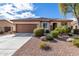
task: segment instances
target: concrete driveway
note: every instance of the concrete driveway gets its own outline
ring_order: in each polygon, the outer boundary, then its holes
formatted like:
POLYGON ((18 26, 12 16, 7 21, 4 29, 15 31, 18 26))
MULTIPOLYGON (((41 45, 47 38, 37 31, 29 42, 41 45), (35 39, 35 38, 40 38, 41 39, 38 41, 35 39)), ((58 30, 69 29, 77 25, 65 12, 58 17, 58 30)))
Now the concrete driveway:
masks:
POLYGON ((8 35, 0 36, 0 56, 10 56, 14 53, 16 53, 14 52, 18 49, 28 41, 31 39, 32 35, 31 33, 15 33, 17 34, 12 34, 8 35))

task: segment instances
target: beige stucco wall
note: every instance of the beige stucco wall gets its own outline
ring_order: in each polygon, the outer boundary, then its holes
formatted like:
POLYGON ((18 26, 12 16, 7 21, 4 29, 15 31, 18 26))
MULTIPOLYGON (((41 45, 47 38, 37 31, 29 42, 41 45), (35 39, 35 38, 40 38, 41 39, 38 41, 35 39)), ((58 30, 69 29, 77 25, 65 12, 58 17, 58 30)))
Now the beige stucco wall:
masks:
POLYGON ((61 22, 57 22, 57 27, 60 27, 61 26, 61 22))
POLYGON ((69 27, 72 26, 71 22, 67 22, 67 24, 69 27))
POLYGON ((51 22, 51 26, 53 23, 57 23, 57 27, 61 26, 61 22, 51 22))
MULTIPOLYGON (((57 27, 61 26, 62 24, 62 22, 51 22, 51 26, 53 23, 57 23, 57 27)), ((67 22, 67 24, 70 28, 72 25, 73 27, 72 22, 67 22)))
POLYGON ((71 24, 73 27, 73 29, 76 29, 76 26, 78 26, 77 21, 73 21, 71 24))

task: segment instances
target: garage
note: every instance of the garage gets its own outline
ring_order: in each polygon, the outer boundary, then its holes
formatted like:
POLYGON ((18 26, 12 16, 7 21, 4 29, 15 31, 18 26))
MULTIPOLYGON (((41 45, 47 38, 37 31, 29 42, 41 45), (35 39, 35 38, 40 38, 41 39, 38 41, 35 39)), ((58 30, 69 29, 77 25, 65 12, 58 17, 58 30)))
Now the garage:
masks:
POLYGON ((16 32, 21 33, 26 33, 24 32, 30 33, 34 32, 33 31, 37 26, 37 24, 17 24, 16 27, 16 32))

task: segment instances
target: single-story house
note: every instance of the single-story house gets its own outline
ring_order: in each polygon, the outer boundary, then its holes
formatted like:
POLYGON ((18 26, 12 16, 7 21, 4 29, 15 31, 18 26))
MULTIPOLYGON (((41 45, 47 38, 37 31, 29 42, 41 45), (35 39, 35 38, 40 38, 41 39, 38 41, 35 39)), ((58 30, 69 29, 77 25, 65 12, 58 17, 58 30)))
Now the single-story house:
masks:
POLYGON ((33 32, 33 30, 37 27, 42 27, 46 29, 50 29, 48 30, 53 29, 54 29, 59 26, 64 25, 68 25, 70 27, 74 26, 72 25, 72 21, 74 20, 67 20, 61 19, 57 19, 43 18, 28 18, 26 19, 15 19, 7 21, 8 20, 0 20, 0 27, 5 27, 5 31, 6 30, 14 31, 18 33, 23 33, 28 32, 29 33, 33 32), (10 26, 10 30, 9 28, 10 26))
POLYGON ((12 32, 14 28, 13 22, 12 22, 8 20, 3 19, 1 20, 0 21, 0 32, 12 32))

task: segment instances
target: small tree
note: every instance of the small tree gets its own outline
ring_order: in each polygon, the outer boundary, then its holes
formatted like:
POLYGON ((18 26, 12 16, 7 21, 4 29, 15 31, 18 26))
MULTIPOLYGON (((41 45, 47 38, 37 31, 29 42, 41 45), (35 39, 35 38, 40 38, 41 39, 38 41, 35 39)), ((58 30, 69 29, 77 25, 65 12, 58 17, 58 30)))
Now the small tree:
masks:
POLYGON ((72 14, 77 20, 78 26, 79 24, 79 17, 78 19, 79 13, 79 3, 60 3, 59 6, 60 12, 62 12, 62 14, 67 15, 67 13, 72 13, 72 14))

